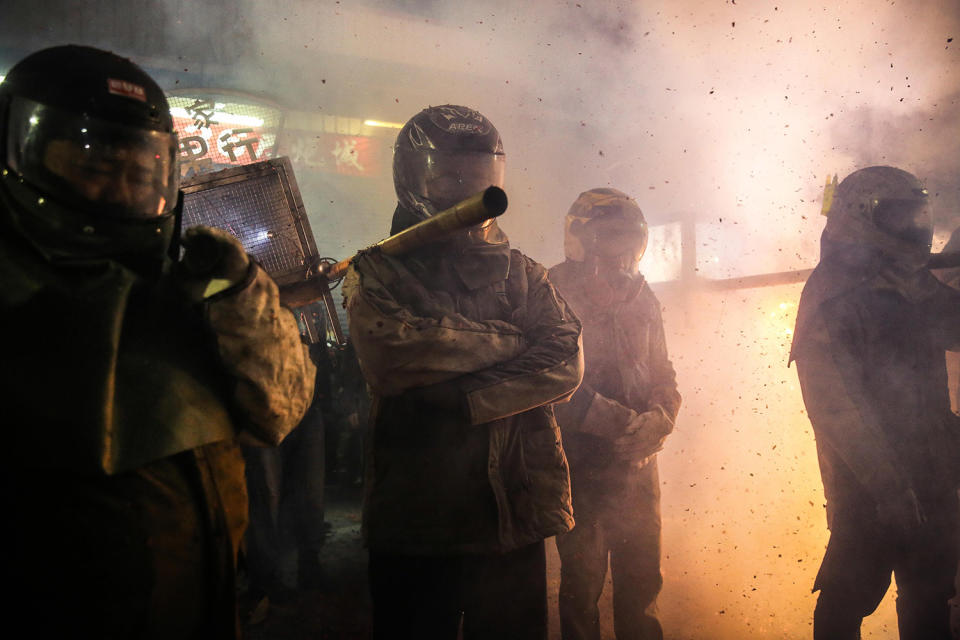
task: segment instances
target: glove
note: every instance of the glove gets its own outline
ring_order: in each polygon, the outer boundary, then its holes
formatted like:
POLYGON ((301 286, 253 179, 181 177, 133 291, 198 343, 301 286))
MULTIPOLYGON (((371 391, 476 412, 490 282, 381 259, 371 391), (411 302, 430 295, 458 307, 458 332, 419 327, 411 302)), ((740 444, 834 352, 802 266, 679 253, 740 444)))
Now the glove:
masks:
POLYGON ((877 513, 881 521, 885 524, 893 527, 905 535, 915 532, 925 524, 926 517, 915 493, 911 488, 885 500, 877 505, 877 513))
POLYGON ((666 438, 673 431, 674 423, 668 416, 662 407, 656 405, 654 409, 637 415, 626 427, 623 434, 614 440, 614 456, 618 461, 630 463, 643 463, 650 457, 662 449, 666 438))
POLYGON ((250 271, 251 262, 241 243, 231 234, 222 230, 205 226, 197 226, 186 229, 181 240, 184 251, 183 259, 176 265, 181 286, 190 301, 199 302, 245 281, 250 271))

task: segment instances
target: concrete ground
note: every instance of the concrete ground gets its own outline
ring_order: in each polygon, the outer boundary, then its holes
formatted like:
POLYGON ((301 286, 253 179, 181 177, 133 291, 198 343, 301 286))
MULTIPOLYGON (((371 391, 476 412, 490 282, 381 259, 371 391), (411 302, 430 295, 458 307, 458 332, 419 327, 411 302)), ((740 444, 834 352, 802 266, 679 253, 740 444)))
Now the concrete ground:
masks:
POLYGON ((244 637, 248 640, 357 640, 370 638, 370 606, 366 576, 366 551, 362 548, 360 536, 360 503, 363 489, 355 488, 328 487, 326 518, 331 527, 320 557, 321 573, 314 588, 308 588, 294 594, 291 600, 281 604, 271 603, 264 620, 244 626, 244 637))
MULTIPOLYGON (((357 640, 370 638, 370 603, 367 588, 367 557, 360 540, 360 505, 362 490, 354 487, 346 488, 328 487, 326 517, 331 526, 321 554, 321 576, 316 587, 294 594, 289 602, 271 604, 264 620, 244 626, 244 637, 248 640, 357 640)), ((557 610, 557 595, 559 584, 559 560, 552 537, 546 544, 547 556, 550 639, 559 640, 559 622, 557 610)), ((609 577, 601 606, 604 638, 613 638, 610 599, 609 577)))
MULTIPOLYGON (((321 574, 314 587, 293 593, 289 600, 280 604, 274 603, 267 609, 265 618, 255 624, 245 624, 244 637, 250 640, 340 640, 368 639, 371 634, 369 597, 367 587, 367 556, 360 539, 360 504, 363 490, 359 487, 327 487, 326 517, 331 527, 320 556, 321 574)), ((548 576, 549 640, 560 640, 557 608, 557 596, 559 584, 559 560, 553 538, 546 543, 548 576)), ((611 586, 609 576, 600 602, 602 635, 603 640, 613 640, 611 586)), ((689 633, 683 631, 683 620, 677 618, 677 611, 664 611, 663 621, 669 636, 679 638, 711 638, 701 632, 689 633)), ((954 605, 954 638, 960 639, 960 606, 954 605)), ((882 638, 887 636, 879 628, 864 637, 882 638)), ((960 589, 960 572, 957 581, 960 589)))

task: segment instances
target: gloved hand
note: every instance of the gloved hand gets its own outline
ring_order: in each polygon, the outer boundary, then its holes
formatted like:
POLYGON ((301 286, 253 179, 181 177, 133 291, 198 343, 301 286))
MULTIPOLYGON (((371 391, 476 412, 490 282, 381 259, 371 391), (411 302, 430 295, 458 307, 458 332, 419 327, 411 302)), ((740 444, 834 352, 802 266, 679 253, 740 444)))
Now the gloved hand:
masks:
POLYGON ((181 285, 188 298, 194 302, 199 302, 244 281, 248 276, 250 268, 250 259, 239 240, 226 231, 201 225, 187 229, 180 240, 184 250, 184 256, 177 266, 177 270, 181 285))
POLYGON ((624 434, 614 440, 614 457, 621 462, 636 463, 642 462, 662 449, 666 437, 672 432, 674 424, 662 407, 657 406, 653 409, 638 415, 625 427, 624 434))
POLYGON ((882 522, 895 528, 902 533, 909 534, 923 526, 926 521, 926 517, 915 493, 911 488, 907 490, 893 495, 877 505, 877 513, 882 522))

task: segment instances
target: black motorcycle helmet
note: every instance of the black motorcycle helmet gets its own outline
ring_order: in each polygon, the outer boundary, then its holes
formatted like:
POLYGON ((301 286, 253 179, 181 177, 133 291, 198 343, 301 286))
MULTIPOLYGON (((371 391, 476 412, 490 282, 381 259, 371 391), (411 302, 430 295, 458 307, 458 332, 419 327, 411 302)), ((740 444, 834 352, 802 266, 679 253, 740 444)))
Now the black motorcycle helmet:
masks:
POLYGON ((48 255, 72 258, 113 256, 128 254, 162 254, 172 239, 179 196, 178 144, 167 102, 162 90, 145 72, 129 60, 95 48, 70 45, 46 49, 30 55, 14 66, 0 86, 0 205, 12 225, 48 255))
POLYGON ((454 105, 443 105, 424 109, 409 120, 400 131, 394 149, 393 172, 396 193, 401 206, 421 219, 431 216, 491 186, 503 187, 505 156, 499 133, 492 123, 480 113, 467 107, 454 105))

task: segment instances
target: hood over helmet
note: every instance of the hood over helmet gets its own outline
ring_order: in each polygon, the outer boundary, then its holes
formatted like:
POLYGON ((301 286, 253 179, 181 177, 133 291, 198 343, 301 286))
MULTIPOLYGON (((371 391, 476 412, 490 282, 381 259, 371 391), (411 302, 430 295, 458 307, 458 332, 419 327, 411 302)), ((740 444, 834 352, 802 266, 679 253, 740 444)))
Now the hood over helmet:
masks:
POLYGON ((905 271, 915 271, 923 267, 928 261, 933 234, 933 224, 928 202, 928 193, 920 181, 910 173, 890 166, 872 166, 853 172, 840 183, 835 192, 822 238, 822 258, 828 258, 838 251, 846 252, 850 258, 855 259, 860 255, 863 262, 879 258, 880 262, 894 265, 905 271))
POLYGON ((935 293, 937 286, 935 278, 925 267, 929 259, 933 232, 927 191, 916 177, 906 171, 888 166, 872 166, 850 173, 837 187, 826 213, 828 217, 821 239, 821 260, 804 286, 797 318, 789 362, 793 360, 806 339, 811 321, 822 304, 860 286, 869 286, 895 291, 908 300, 920 301, 935 293))

